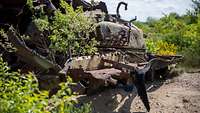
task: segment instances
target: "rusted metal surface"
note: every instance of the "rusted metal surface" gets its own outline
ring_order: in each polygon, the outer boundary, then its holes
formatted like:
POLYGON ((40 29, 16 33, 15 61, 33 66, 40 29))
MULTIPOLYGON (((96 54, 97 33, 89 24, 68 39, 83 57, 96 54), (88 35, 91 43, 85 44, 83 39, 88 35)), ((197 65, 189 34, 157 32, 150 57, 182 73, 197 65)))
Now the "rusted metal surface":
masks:
POLYGON ((87 83, 86 85, 85 83, 85 87, 87 87, 87 94, 92 94, 92 92, 98 92, 98 89, 103 88, 101 87, 113 86, 117 85, 118 81, 125 81, 127 82, 130 77, 129 73, 122 70, 117 69, 113 68, 107 68, 103 69, 88 71, 84 71, 80 69, 70 69, 69 72, 72 78, 75 82, 81 81, 87 83))
MULTIPOLYGON (((31 38, 29 41, 19 39, 19 34, 11 27, 8 31, 8 38, 17 50, 14 54, 15 54, 17 58, 13 64, 18 63, 21 61, 25 64, 31 67, 30 70, 36 72, 40 84, 40 88, 48 90, 51 89, 50 94, 51 96, 55 91, 59 90, 58 84, 66 80, 66 75, 70 75, 73 80, 78 85, 72 85, 71 87, 75 92, 91 94, 95 93, 102 88, 112 86, 116 86, 119 82, 123 81, 124 85, 127 85, 129 81, 136 86, 139 95, 148 111, 150 110, 149 103, 144 81, 148 78, 154 79, 157 70, 167 69, 169 65, 174 64, 183 57, 179 56, 164 56, 152 55, 150 59, 147 59, 148 55, 146 52, 144 40, 142 31, 131 23, 137 18, 130 20, 124 20, 120 18, 119 10, 120 4, 124 4, 126 10, 128 3, 120 2, 117 10, 117 14, 109 14, 105 3, 103 2, 93 5, 83 0, 66 1, 76 10, 78 6, 82 6, 86 16, 94 18, 93 19, 97 23, 96 30, 93 34, 100 43, 97 54, 86 56, 74 56, 73 58, 69 51, 67 56, 58 54, 59 57, 57 61, 53 58, 48 58, 49 52, 49 41, 47 36, 41 36, 41 32, 38 32, 33 23, 31 23, 31 11, 26 9, 24 0, 8 0, 6 1, 0 1, 0 26, 4 26, 8 27, 7 24, 11 24, 18 27, 20 32, 28 34, 31 38), (35 43, 40 45, 40 47, 33 47, 35 43), (44 44, 38 44, 42 41, 47 42, 44 44)), ((46 7, 48 16, 53 16, 52 13, 60 7, 60 0, 37 0, 35 4, 51 6, 50 7, 46 7)))
POLYGON ((101 43, 102 46, 113 46, 113 49, 115 46, 119 47, 123 47, 123 46, 135 48, 139 48, 144 49, 145 46, 144 45, 143 33, 142 32, 139 28, 135 27, 133 27, 129 28, 128 26, 121 24, 117 24, 117 23, 102 21, 104 22, 99 22, 97 28, 97 34, 98 32, 97 38, 101 43))

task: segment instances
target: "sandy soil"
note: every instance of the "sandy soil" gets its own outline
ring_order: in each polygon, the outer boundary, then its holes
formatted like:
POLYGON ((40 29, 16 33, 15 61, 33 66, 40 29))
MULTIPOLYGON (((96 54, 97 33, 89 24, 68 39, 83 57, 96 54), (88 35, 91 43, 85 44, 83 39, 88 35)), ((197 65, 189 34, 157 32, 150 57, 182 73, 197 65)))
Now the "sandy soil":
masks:
MULTIPOLYGON (((151 109, 150 113, 200 113, 200 73, 183 73, 183 74, 177 77, 163 81, 156 81, 147 85, 148 93, 151 109)), ((93 113, 127 113, 146 112, 146 110, 143 105, 140 99, 136 94, 136 91, 130 92, 126 92, 122 89, 117 88, 113 89, 106 90, 96 95, 92 95, 94 96, 79 98, 83 102, 87 102, 92 101, 93 113)))

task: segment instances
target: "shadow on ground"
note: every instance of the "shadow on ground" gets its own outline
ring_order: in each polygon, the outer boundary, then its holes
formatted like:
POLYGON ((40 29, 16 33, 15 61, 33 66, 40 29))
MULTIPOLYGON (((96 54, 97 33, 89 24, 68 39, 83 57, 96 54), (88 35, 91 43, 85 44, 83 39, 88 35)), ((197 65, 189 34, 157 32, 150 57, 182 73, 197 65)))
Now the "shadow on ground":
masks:
MULTIPOLYGON (((132 104, 136 102, 133 101, 137 100, 137 102, 143 103, 142 102, 137 95, 136 88, 134 87, 133 91, 129 92, 124 91, 124 89, 120 88, 112 88, 106 89, 103 91, 97 94, 90 96, 85 96, 78 98, 79 102, 82 103, 86 103, 91 102, 92 110, 94 111, 91 113, 145 113, 146 111, 146 110, 142 103, 141 105, 141 107, 144 108, 143 111, 139 112, 130 112, 131 106, 135 106, 132 104), (136 98, 138 99, 135 99, 136 98)), ((158 80, 151 83, 147 83, 146 87, 148 90, 148 92, 152 92, 157 90, 158 89, 164 84, 165 80, 158 80)))

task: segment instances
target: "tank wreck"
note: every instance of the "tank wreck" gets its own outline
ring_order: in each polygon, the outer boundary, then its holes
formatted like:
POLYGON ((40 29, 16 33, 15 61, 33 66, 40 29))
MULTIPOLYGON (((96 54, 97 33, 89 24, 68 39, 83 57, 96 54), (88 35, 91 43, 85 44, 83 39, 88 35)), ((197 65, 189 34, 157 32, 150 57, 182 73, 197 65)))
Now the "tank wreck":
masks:
MULTIPOLYGON (((132 91, 135 86, 137 92, 147 111, 150 111, 150 106, 145 84, 146 81, 153 81, 156 79, 165 79, 168 75, 170 65, 174 65, 182 59, 182 56, 175 55, 171 56, 154 55, 146 52, 145 42, 142 30, 132 23, 137 20, 137 16, 130 20, 125 20, 121 18, 119 10, 121 8, 128 10, 128 4, 124 2, 119 3, 116 10, 116 14, 110 14, 105 3, 101 1, 97 3, 89 3, 83 0, 64 0, 73 7, 75 11, 78 7, 82 7, 85 16, 93 19, 96 24, 95 29, 91 36, 96 38, 99 43, 97 46, 97 52, 91 55, 78 55, 72 54, 71 50, 69 49, 64 56, 58 52, 51 54, 47 50, 49 43, 48 36, 42 35, 31 21, 32 17, 31 16, 33 12, 26 7, 26 0, 5 0, 0 2, 0 27, 7 30, 7 36, 8 40, 2 38, 1 42, 10 42, 17 50, 13 52, 6 51, 1 45, 0 47, 0 53, 2 56, 8 63, 12 70, 16 70, 20 69, 22 73, 26 73, 30 71, 35 73, 36 77, 38 80, 40 89, 49 90, 49 96, 51 96, 59 90, 59 83, 66 81, 66 77, 69 75, 76 84, 72 86, 72 90, 81 94, 92 95, 101 92, 101 89, 108 87, 115 87, 119 85, 122 85, 126 91, 132 91), (30 40, 21 39, 20 34, 29 34, 30 40), (54 57, 48 57, 52 55, 54 57)), ((50 18, 54 16, 54 11, 61 10, 65 14, 60 5, 60 0, 37 0, 33 1, 34 8, 35 7, 42 5, 44 6, 44 11, 50 18)))

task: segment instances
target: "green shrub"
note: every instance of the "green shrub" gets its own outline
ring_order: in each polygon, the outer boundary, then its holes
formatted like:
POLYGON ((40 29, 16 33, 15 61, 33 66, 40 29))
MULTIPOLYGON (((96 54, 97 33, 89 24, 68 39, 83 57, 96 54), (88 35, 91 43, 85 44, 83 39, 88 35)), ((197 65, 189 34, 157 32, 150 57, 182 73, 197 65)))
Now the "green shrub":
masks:
POLYGON ((34 113, 41 112, 45 112, 45 111, 44 107, 48 105, 48 101, 46 97, 47 95, 44 93, 40 93, 38 94, 33 92, 38 91, 38 89, 37 83, 34 83, 34 81, 36 82, 33 75, 31 73, 26 75, 20 75, 20 73, 18 72, 11 72, 11 71, 7 65, 7 63, 3 62, 2 58, 0 58, 0 106, 0 112, 3 113, 19 113, 36 112, 34 113))
POLYGON ((90 105, 86 104, 78 108, 74 107, 74 106, 77 102, 73 100, 74 95, 69 88, 68 85, 71 81, 68 78, 68 82, 60 84, 61 88, 56 95, 55 94, 52 98, 48 99, 48 92, 46 91, 39 91, 38 87, 38 83, 37 80, 32 73, 27 74, 23 75, 18 72, 12 72, 9 68, 7 64, 8 63, 3 62, 2 58, 0 56, 0 113, 87 113, 91 112, 90 105))
POLYGON ((200 54, 199 47, 198 47, 200 43, 200 15, 197 11, 196 13, 198 14, 192 15, 188 13, 187 15, 180 16, 174 13, 167 15, 158 20, 149 19, 146 23, 142 23, 138 22, 136 23, 143 29, 144 27, 144 34, 146 34, 146 43, 148 51, 153 53, 158 54, 168 55, 177 53, 180 54, 184 55, 184 63, 182 63, 186 66, 191 66, 200 67, 200 60, 199 56, 200 54), (195 17, 195 18, 192 17, 196 16, 195 17))
POLYGON ((44 13, 43 12, 43 7, 39 7, 41 8, 41 12, 40 17, 34 17, 33 21, 41 32, 45 30, 49 32, 49 36, 48 36, 51 42, 50 47, 51 49, 54 53, 58 51, 59 52, 66 53, 66 51, 71 50, 72 54, 77 55, 94 54, 97 50, 96 45, 98 44, 94 37, 91 37, 90 33, 94 32, 95 28, 95 24, 91 18, 85 16, 83 11, 81 7, 74 11, 73 7, 62 0, 61 0, 61 4, 60 4, 65 13, 64 13, 59 10, 54 11, 54 16, 51 17, 50 22, 46 14, 44 13))
POLYGON ((145 43, 146 42, 147 51, 151 53, 153 53, 159 55, 176 55, 177 51, 177 47, 173 44, 167 43, 166 41, 160 40, 146 39, 145 43))
MULTIPOLYGON (((68 85, 72 83, 71 79, 68 79, 67 82, 60 84, 61 88, 56 95, 52 96, 49 100, 48 96, 48 92, 44 91, 39 91, 38 84, 37 80, 32 73, 26 74, 20 74, 20 72, 12 72, 8 66, 7 63, 3 62, 2 58, 0 56, 0 113, 87 113, 91 112, 90 104, 86 104, 76 107, 75 106, 78 102, 74 100, 76 95, 72 93, 68 85)), ((54 13, 55 15, 50 19, 43 11, 43 6, 40 7, 40 12, 39 16, 33 16, 33 22, 43 34, 47 30, 49 34, 48 37, 51 43, 49 47, 54 54, 58 51, 64 53, 65 56, 67 50, 71 50, 73 54, 91 54, 96 51, 96 47, 97 42, 93 37, 89 37, 89 34, 95 29, 95 25, 90 18, 85 17, 81 8, 75 11, 73 9, 71 6, 62 1, 61 6, 66 10, 66 14, 61 13, 59 10, 54 13)), ((29 6, 33 14, 36 9, 33 5, 31 0, 27 0, 29 6)), ((2 46, 4 44, 3 48, 7 49, 9 43, 4 43, 0 45, 2 46)), ((5 34, 6 35, 2 29, 0 32, 2 38, 5 34)), ((29 38, 35 38, 34 36, 29 38)), ((5 40, 9 42, 6 38, 5 40)), ((2 41, 0 42, 6 42, 2 41)))
POLYGON ((184 55, 184 63, 183 61, 184 66, 191 67, 200 67, 200 56, 199 58, 200 54, 200 50, 199 46, 200 42, 200 39, 198 40, 192 44, 193 45, 188 48, 184 50, 182 54, 184 55))

